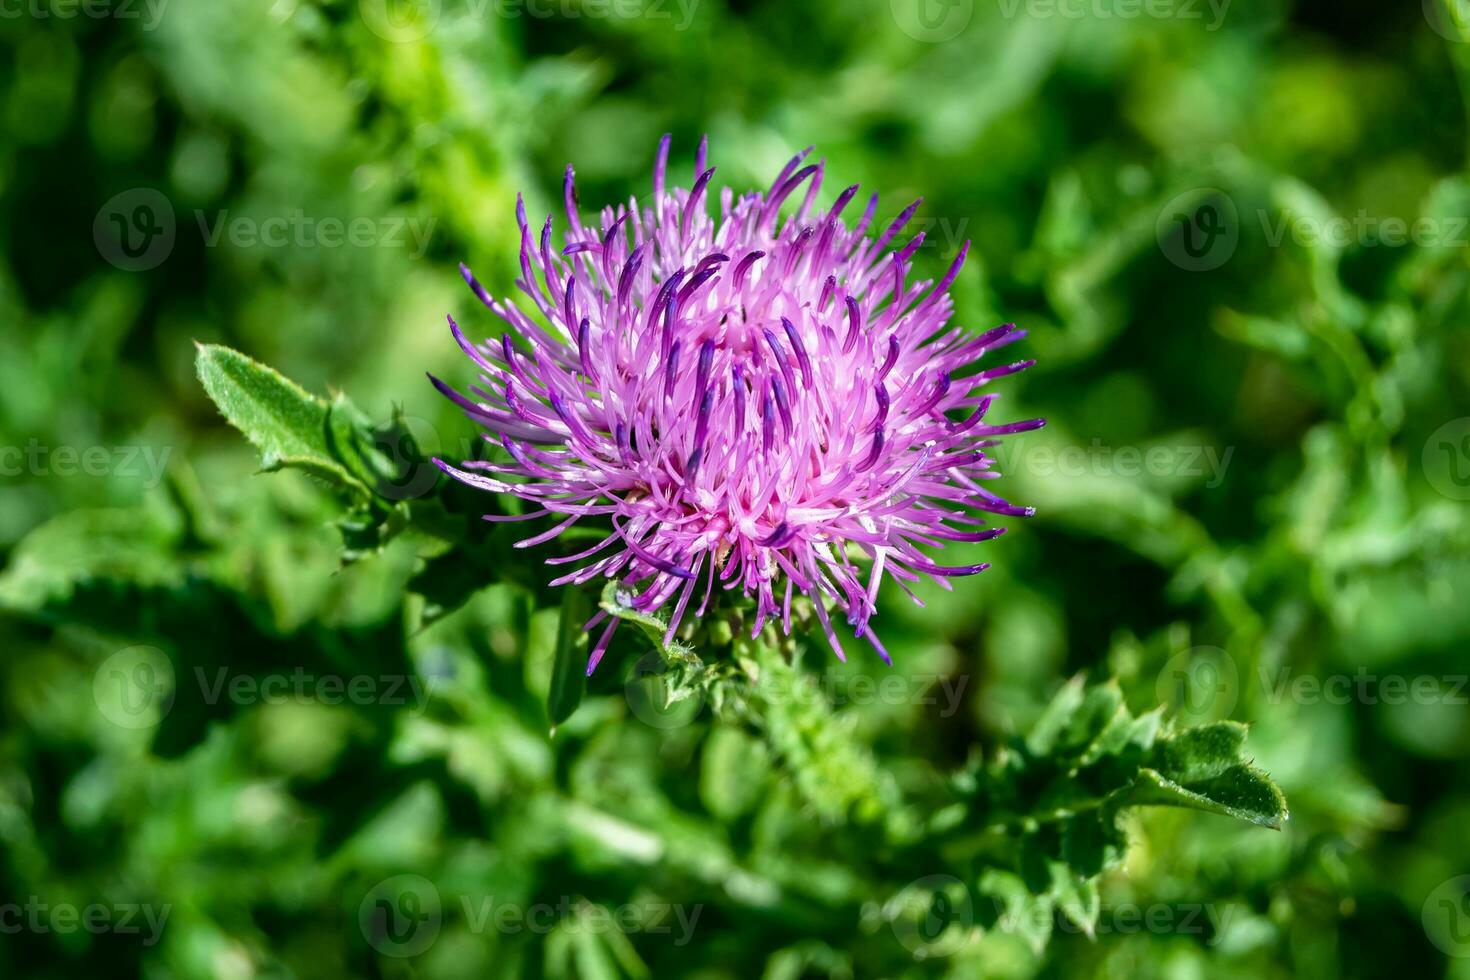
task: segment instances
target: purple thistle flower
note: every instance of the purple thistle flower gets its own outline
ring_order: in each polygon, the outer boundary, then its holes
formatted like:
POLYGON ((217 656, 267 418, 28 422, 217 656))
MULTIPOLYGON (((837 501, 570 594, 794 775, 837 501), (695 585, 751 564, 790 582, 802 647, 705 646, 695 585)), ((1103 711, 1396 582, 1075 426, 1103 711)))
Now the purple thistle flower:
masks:
MULTIPOLYGON (((908 281, 921 233, 897 251, 886 251, 918 207, 917 201, 874 240, 867 237, 877 206, 876 194, 852 228, 840 219, 858 188, 845 189, 826 213, 814 212, 825 164, 802 166, 811 148, 790 160, 766 194, 720 191, 719 221, 709 217, 706 199, 713 173, 701 141, 692 190, 664 186, 670 137, 660 143, 651 208, 634 202, 604 209, 595 228, 582 224, 570 166, 565 174, 566 243, 559 253, 552 248, 552 219, 533 231, 518 198, 522 275, 517 284, 540 316, 490 296, 466 267, 461 272, 480 300, 512 328, 500 341, 474 345, 450 317, 453 336, 482 373, 467 397, 432 376, 430 380, 506 449, 510 462, 435 463, 467 485, 524 498, 537 508, 510 521, 557 514, 561 522, 517 546, 541 545, 584 518, 609 518, 612 530, 598 545, 547 564, 586 562, 553 585, 614 576, 635 593, 631 607, 649 612, 672 604, 667 637, 671 640, 696 594, 701 615, 718 588, 755 597, 754 635, 774 616, 790 634, 793 591, 806 593, 833 649, 844 658, 825 605, 830 601, 886 660, 890 658, 868 623, 885 573, 905 589, 924 576, 941 583, 989 565, 940 566, 920 548, 992 539, 1005 529, 985 527, 988 515, 1030 515, 986 489, 981 481, 998 476, 986 451, 998 436, 1037 429, 1043 420, 989 426, 983 419, 996 395, 983 393, 989 382, 1029 366, 1030 360, 965 374, 980 357, 1025 336, 1011 323, 978 335, 947 325, 954 307, 948 292, 966 257, 968 242, 939 283, 908 281), (800 192, 800 204, 782 221, 782 205, 800 192), (866 579, 853 556, 866 555, 866 579)), ((587 673, 595 669, 619 620, 613 618, 592 649, 587 673)))

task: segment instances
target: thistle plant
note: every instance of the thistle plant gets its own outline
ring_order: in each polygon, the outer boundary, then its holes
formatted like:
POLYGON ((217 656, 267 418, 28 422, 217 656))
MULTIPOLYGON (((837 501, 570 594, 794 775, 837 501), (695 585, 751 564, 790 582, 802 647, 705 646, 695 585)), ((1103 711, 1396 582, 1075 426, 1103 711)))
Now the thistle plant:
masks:
MULTIPOLYGON (((343 559, 390 564, 405 538, 414 551, 402 619, 437 652, 454 649, 461 665, 442 711, 474 711, 479 595, 493 585, 525 598, 543 627, 503 653, 527 661, 520 683, 517 711, 545 719, 546 751, 575 753, 560 726, 604 725, 587 752, 653 760, 627 650, 647 649, 666 702, 709 711, 700 795, 709 812, 731 820, 768 795, 761 820, 821 825, 820 836, 787 842, 756 878, 727 855, 728 828, 700 825, 688 841, 659 836, 678 806, 647 784, 639 795, 546 800, 530 823, 582 827, 588 812, 614 805, 659 844, 659 879, 701 902, 715 864, 725 868, 729 916, 779 917, 802 935, 881 930, 895 937, 878 955, 956 956, 955 970, 977 968, 976 929, 1015 933, 1040 952, 1057 921, 1091 933, 1099 925, 1101 877, 1128 853, 1122 812, 1142 806, 1184 806, 1276 829, 1287 819, 1285 798, 1245 750, 1246 727, 1217 717, 1191 728, 1157 709, 1135 714, 1117 681, 1065 683, 1021 739, 980 751, 946 773, 855 736, 856 709, 817 690, 828 643, 841 656, 835 612, 888 661, 871 622, 885 580, 914 596, 987 566, 941 559, 945 546, 984 542, 1002 531, 988 522, 1032 513, 990 490, 997 441, 1043 423, 992 420, 993 383, 1031 362, 986 363, 987 356, 1024 336, 1011 324, 976 332, 951 322, 964 249, 936 282, 915 281, 912 262, 923 236, 895 245, 916 205, 875 234, 876 198, 848 225, 854 187, 819 209, 824 166, 796 154, 765 193, 720 192, 718 221, 707 203, 713 176, 701 144, 690 189, 667 187, 668 139, 659 148, 652 199, 605 210, 584 224, 568 170, 564 230, 549 219, 534 229, 518 205, 521 305, 495 297, 465 268, 470 289, 509 329, 478 343, 451 317, 450 330, 480 376, 466 385, 434 384, 485 431, 486 451, 452 463, 422 451, 400 418, 374 426, 344 393, 320 399, 236 350, 200 347, 199 377, 224 414, 260 449, 266 469, 298 469, 332 488, 340 502, 343 559), (835 846, 853 886, 817 888, 791 869, 829 860, 835 846), (620 622, 632 626, 611 667, 591 677, 620 622), (630 717, 610 711, 607 696, 624 684, 630 717), (937 908, 967 912, 934 934, 937 908), (606 580, 596 612, 589 609, 592 580, 606 580), (545 521, 526 538, 520 522, 545 521)), ((596 837, 584 845, 615 863, 622 836, 596 837)), ((554 947, 547 944, 548 973, 562 975, 554 947)), ((880 668, 902 684, 908 664, 880 668)))
MULTIPOLYGON (((583 224, 571 166, 565 171, 565 227, 559 233, 551 216, 536 230, 517 199, 522 303, 492 297, 465 266, 462 274, 480 301, 510 328, 497 339, 476 344, 451 316, 452 335, 481 373, 465 394, 431 375, 434 384, 484 427, 510 460, 437 464, 464 484, 521 498, 534 506, 527 515, 487 514, 487 520, 556 519, 554 526, 519 543, 542 545, 582 520, 607 520, 612 528, 596 545, 550 562, 581 565, 553 580, 559 585, 616 577, 632 596, 628 608, 645 613, 670 606, 665 643, 673 639, 694 599, 701 617, 719 588, 753 598, 752 636, 774 619, 791 635, 793 594, 806 594, 829 644, 844 657, 826 605, 842 610, 854 633, 891 660, 871 623, 885 575, 910 594, 912 583, 978 573, 989 564, 944 565, 928 552, 948 542, 981 542, 1005 532, 990 519, 1032 514, 986 487, 999 473, 987 452, 1001 436, 1040 428, 1044 420, 993 424, 991 382, 1030 366, 1029 360, 981 368, 980 360, 1026 336, 1011 323, 978 334, 952 324, 951 287, 964 265, 968 242, 938 282, 913 278, 913 259, 926 235, 897 242, 921 203, 916 201, 878 233, 876 193, 850 225, 843 218, 860 189, 850 185, 820 210, 825 162, 806 164, 811 148, 791 158, 765 193, 719 192, 717 218, 710 215, 714 173, 701 142, 690 188, 668 186, 669 136, 659 145, 651 200, 604 208, 592 224, 583 224)), ((594 671, 619 621, 602 609, 586 627, 608 620, 585 668, 594 671)))
POLYGON ((9 5, 1 32, 19 70, 2 72, 4 209, 15 228, 0 274, 0 613, 5 721, 0 724, 0 975, 845 980, 1470 977, 1470 732, 1464 651, 1470 642, 1470 264, 1465 109, 1470 100, 1465 4, 1210 4, 1088 5, 932 3, 200 2, 9 5))

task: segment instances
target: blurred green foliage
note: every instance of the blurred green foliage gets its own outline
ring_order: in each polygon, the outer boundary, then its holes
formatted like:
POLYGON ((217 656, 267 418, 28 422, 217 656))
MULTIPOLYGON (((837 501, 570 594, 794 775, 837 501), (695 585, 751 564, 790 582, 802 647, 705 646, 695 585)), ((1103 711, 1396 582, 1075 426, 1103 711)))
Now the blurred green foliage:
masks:
POLYGON ((0 3, 0 668, 0 969, 8 976, 745 976, 1470 977, 1470 729, 1465 650, 1470 637, 1470 178, 1466 171, 1470 28, 1459 2, 864 0, 838 4, 749 0, 502 0, 15 0, 0 3), (575 162, 584 208, 645 193, 655 141, 671 130, 681 175, 706 131, 721 183, 762 188, 793 150, 816 143, 833 181, 881 190, 885 217, 922 194, 926 271, 941 271, 964 238, 975 243, 955 291, 961 323, 1021 322, 1038 366, 1006 383, 1006 417, 1051 420, 1003 449, 1007 494, 1040 512, 982 550, 995 568, 915 607, 897 592, 881 600, 893 669, 863 655, 842 666, 818 643, 756 666, 815 696, 740 703, 742 658, 705 663, 676 704, 628 628, 581 696, 559 665, 578 649, 536 549, 521 553, 421 465, 423 454, 468 455, 476 434, 422 377, 464 373, 442 315, 490 332, 454 268, 462 258, 498 293, 515 277, 513 196, 523 190, 533 219, 559 201, 561 168, 575 162), (1051 819, 1113 790, 1121 771, 1088 755, 1106 706, 1139 718, 1156 707, 1244 753, 1221 769, 1179 749, 1125 758, 1198 786, 1252 759, 1285 790, 1292 816, 1279 833, 1186 809, 1125 810, 1131 843, 1091 841, 1121 863, 1092 883, 1050 878, 1051 819), (196 341, 243 350, 327 400, 322 415, 388 452, 386 467, 257 476, 261 456, 228 426, 195 376, 196 341), (500 909, 549 911, 535 922, 486 918, 500 909), (1082 700, 1074 675, 1117 679, 1082 700), (97 930, 58 917, 97 907, 97 930), (321 686, 358 679, 362 698, 321 686))

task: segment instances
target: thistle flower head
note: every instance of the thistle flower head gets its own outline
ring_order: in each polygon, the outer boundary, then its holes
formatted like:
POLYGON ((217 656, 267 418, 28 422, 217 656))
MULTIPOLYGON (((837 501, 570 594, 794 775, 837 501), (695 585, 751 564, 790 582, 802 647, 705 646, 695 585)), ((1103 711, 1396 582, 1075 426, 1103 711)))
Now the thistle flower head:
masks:
MULTIPOLYGON (((489 520, 557 517, 552 528, 520 544, 540 545, 582 520, 609 521, 611 532, 594 547, 547 563, 580 564, 553 585, 616 576, 642 612, 668 607, 670 639, 696 597, 700 614, 718 590, 737 590, 754 599, 754 632, 775 616, 789 634, 794 593, 804 593, 839 656, 829 603, 888 660, 869 622, 885 574, 905 589, 924 576, 940 582, 989 567, 941 565, 924 550, 993 538, 1005 529, 986 525, 991 515, 1029 515, 987 489, 996 437, 1041 427, 1043 421, 988 425, 989 382, 1025 368, 1029 361, 975 370, 980 357, 1024 336, 1010 323, 979 334, 948 325, 954 307, 948 291, 961 270, 968 242, 939 282, 911 281, 912 260, 924 233, 890 250, 918 207, 918 201, 878 232, 876 194, 856 216, 852 186, 819 211, 824 164, 804 165, 810 149, 791 159, 765 194, 719 191, 718 219, 710 217, 713 174, 701 143, 690 189, 666 186, 669 137, 663 138, 655 167, 651 203, 606 207, 592 225, 580 218, 572 168, 566 169, 564 242, 556 248, 552 218, 533 229, 518 200, 522 305, 493 297, 462 267, 472 291, 511 329, 496 340, 476 344, 450 319, 451 332, 481 374, 465 395, 430 377, 506 451, 501 461, 435 462, 460 482, 531 502, 531 513, 489 520)), ((587 672, 596 666, 618 621, 613 618, 593 648, 587 672)))

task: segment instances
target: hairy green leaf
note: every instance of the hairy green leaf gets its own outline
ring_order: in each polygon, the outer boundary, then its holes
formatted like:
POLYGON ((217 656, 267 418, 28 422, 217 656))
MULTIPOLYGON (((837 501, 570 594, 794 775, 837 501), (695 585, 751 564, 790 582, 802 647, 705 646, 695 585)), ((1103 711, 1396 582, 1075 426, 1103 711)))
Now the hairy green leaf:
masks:
POLYGON ((274 370, 226 346, 200 344, 197 351, 196 368, 201 383, 223 415, 261 452, 263 469, 270 471, 286 468, 299 468, 342 488, 364 489, 362 484, 333 453, 328 434, 329 405, 274 370))

